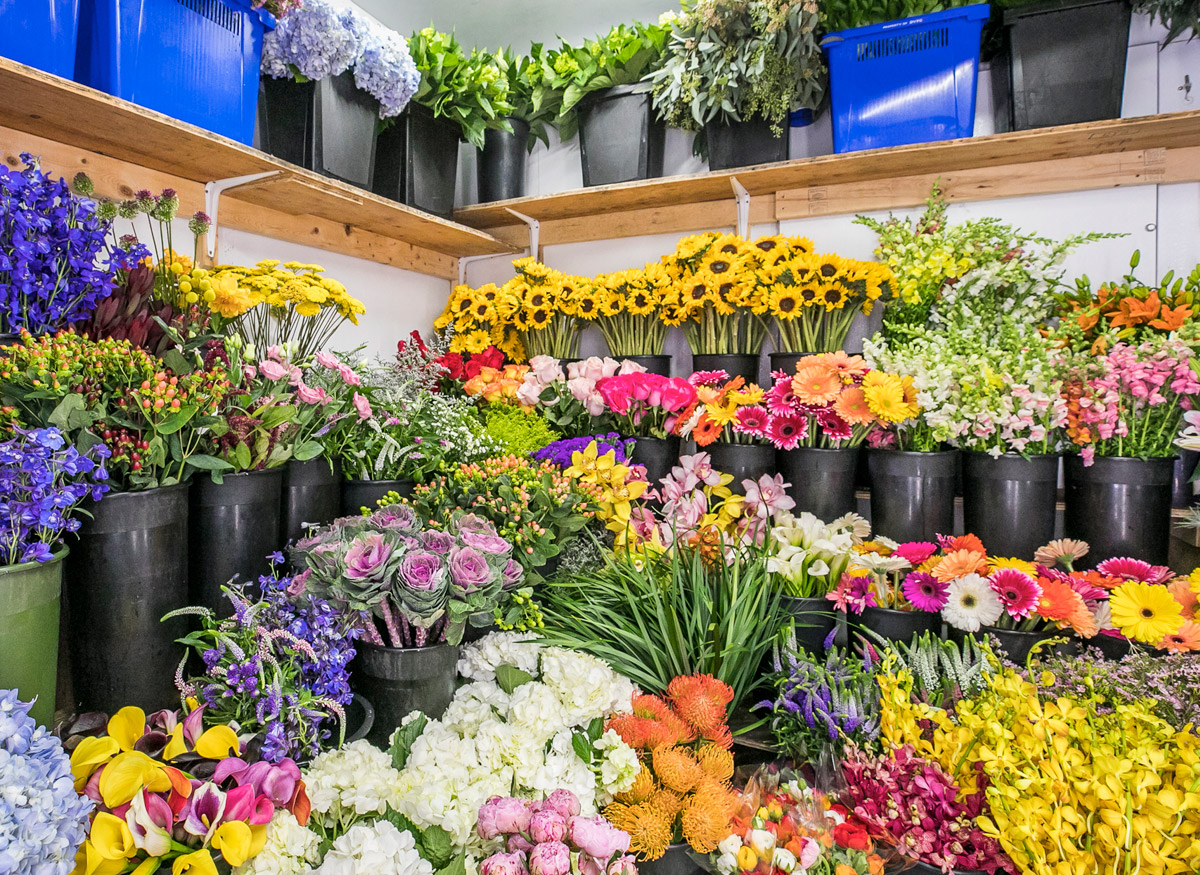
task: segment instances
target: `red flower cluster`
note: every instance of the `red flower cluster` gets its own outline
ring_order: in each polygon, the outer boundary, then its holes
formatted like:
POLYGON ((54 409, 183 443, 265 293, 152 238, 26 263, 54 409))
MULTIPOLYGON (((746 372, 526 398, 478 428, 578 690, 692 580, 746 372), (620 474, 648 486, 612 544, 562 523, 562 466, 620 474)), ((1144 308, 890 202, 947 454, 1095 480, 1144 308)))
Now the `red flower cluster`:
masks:
POLYGON ((447 353, 434 361, 446 369, 448 379, 455 381, 463 381, 468 380, 479 375, 484 368, 500 369, 504 364, 505 358, 504 353, 494 346, 490 346, 482 352, 471 355, 464 355, 460 353, 447 353))

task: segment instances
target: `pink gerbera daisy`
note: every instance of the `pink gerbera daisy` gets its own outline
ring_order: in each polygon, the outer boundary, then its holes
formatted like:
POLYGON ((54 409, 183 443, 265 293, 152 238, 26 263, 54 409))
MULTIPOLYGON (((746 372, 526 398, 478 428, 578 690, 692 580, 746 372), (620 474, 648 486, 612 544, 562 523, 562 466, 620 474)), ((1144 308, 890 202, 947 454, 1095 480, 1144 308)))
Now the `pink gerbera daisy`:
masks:
POLYGON ((772 388, 765 393, 764 400, 767 408, 772 414, 777 416, 795 413, 796 400, 790 379, 777 380, 772 388))
POLYGON ((1155 567, 1144 561, 1128 557, 1113 557, 1100 562, 1096 567, 1097 571, 1106 576, 1121 578, 1128 581, 1135 581, 1147 583, 1152 583, 1155 572, 1155 567))
POLYGON ((1109 597, 1108 591, 1096 585, 1081 575, 1069 575, 1066 580, 1072 588, 1086 602, 1094 602, 1105 599, 1109 597))
POLYGON ((770 421, 770 417, 766 409, 755 405, 742 407, 737 410, 734 430, 740 433, 756 436, 763 436, 770 421))
POLYGON ((912 572, 906 576, 901 586, 902 591, 905 597, 915 610, 934 613, 939 612, 945 607, 948 595, 948 585, 940 581, 931 574, 923 572, 912 572))
POLYGON ((730 380, 729 375, 725 370, 717 370, 713 371, 698 371, 693 373, 688 379, 693 386, 699 386, 720 387, 730 380))
POLYGON ((892 553, 905 559, 913 566, 919 566, 939 550, 937 545, 929 542, 908 542, 899 545, 892 553))
POLYGON ((1023 620, 1036 610, 1041 593, 1041 586, 1031 577, 1015 568, 1003 568, 996 571, 990 578, 989 583, 992 590, 996 593, 1007 613, 1014 619, 1023 620))
POLYGON ((766 436, 779 450, 789 450, 797 448, 800 441, 807 435, 808 423, 806 418, 793 414, 785 414, 772 417, 766 429, 766 436))
POLYGON ((817 415, 819 424, 826 437, 834 441, 850 439, 853 433, 849 424, 839 416, 830 410, 822 410, 817 415))

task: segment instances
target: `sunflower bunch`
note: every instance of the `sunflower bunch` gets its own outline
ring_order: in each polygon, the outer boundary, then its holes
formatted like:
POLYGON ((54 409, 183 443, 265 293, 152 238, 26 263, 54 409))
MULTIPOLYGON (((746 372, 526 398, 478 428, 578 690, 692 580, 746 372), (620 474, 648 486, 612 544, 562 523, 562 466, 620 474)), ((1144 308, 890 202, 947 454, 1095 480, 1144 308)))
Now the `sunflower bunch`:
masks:
POLYGON ((581 318, 587 318, 582 311, 587 306, 595 306, 595 323, 608 344, 610 355, 619 358, 638 355, 662 355, 668 328, 677 322, 678 308, 666 309, 668 293, 673 284, 665 265, 652 262, 641 269, 633 269, 597 276, 592 285, 592 294, 581 296, 579 305, 581 318))
POLYGON ((237 334, 260 350, 287 343, 295 344, 295 359, 306 359, 322 349, 336 330, 346 321, 356 325, 365 308, 361 302, 350 295, 340 282, 324 276, 324 268, 318 265, 264 259, 254 267, 220 266, 214 269, 209 277, 213 297, 208 306, 227 320, 226 331, 237 334))
POLYGON ((590 279, 566 274, 549 267, 529 256, 513 262, 518 274, 501 288, 512 303, 511 324, 515 327, 528 358, 546 355, 561 359, 577 357, 579 336, 598 311, 596 295, 590 279))
POLYGON ((470 355, 481 353, 491 347, 501 350, 509 360, 523 361, 526 356, 515 327, 511 322, 513 315, 522 304, 514 289, 497 287, 494 283, 488 283, 475 289, 464 283, 454 287, 442 313, 434 322, 435 331, 453 330, 449 352, 470 355))
POLYGON ((734 695, 732 687, 710 675, 698 674, 671 679, 665 697, 643 694, 634 697, 632 713, 614 715, 606 725, 637 751, 641 767, 631 790, 617 795, 603 812, 606 819, 630 835, 630 851, 646 861, 662 857, 670 844, 685 841, 700 854, 712 853, 729 833, 731 818, 740 803, 730 787, 733 772, 732 739, 725 712, 734 695))

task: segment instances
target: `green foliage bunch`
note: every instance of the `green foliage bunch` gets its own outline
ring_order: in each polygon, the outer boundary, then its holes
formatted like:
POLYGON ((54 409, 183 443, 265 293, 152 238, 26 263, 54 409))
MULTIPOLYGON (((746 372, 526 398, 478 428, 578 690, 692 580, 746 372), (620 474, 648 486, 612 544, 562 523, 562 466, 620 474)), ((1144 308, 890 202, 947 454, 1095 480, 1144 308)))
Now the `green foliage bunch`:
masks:
POLYGON ((505 117, 512 114, 508 79, 495 64, 493 56, 475 49, 468 56, 454 36, 426 27, 409 38, 409 51, 420 74, 420 85, 412 100, 433 111, 435 117, 447 118, 461 126, 463 139, 482 149, 485 130, 490 126, 512 130, 505 117))

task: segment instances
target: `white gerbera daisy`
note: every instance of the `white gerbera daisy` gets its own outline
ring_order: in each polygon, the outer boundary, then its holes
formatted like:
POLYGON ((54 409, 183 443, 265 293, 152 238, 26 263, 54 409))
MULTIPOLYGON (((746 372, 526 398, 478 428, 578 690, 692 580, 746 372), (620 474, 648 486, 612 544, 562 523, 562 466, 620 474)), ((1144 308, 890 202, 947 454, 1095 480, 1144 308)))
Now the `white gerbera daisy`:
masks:
POLYGON ((992 625, 1000 618, 1004 607, 995 592, 991 590, 988 580, 977 574, 971 573, 950 582, 948 588, 948 600, 942 611, 943 619, 950 625, 965 632, 977 632, 983 625, 992 625))

